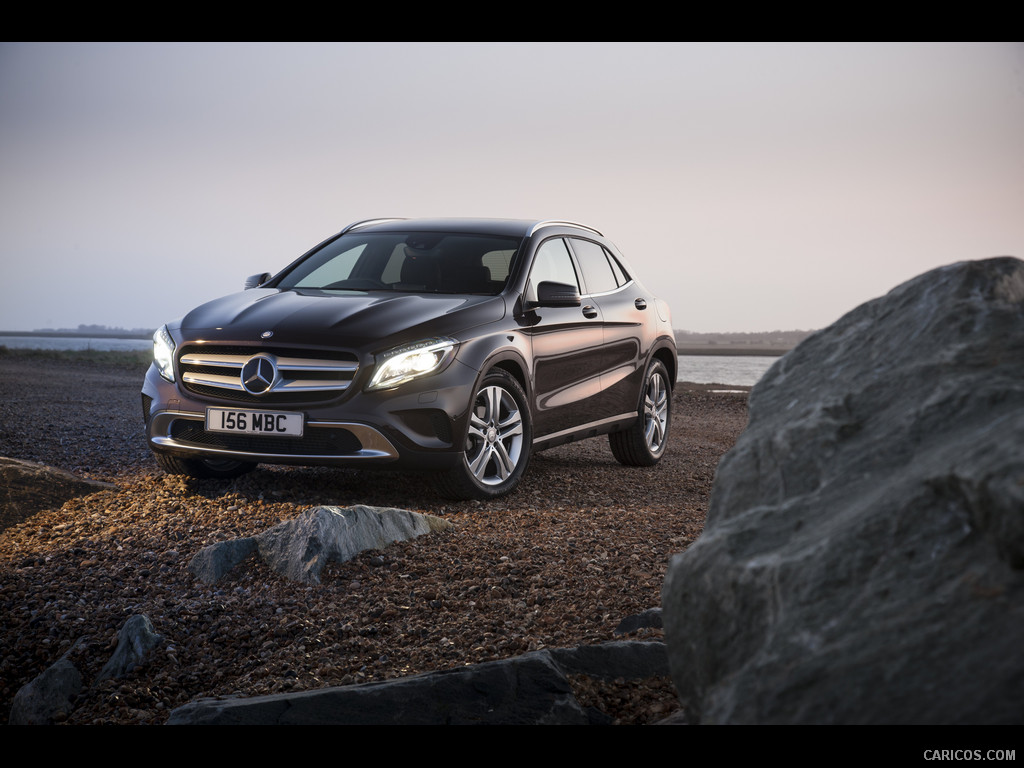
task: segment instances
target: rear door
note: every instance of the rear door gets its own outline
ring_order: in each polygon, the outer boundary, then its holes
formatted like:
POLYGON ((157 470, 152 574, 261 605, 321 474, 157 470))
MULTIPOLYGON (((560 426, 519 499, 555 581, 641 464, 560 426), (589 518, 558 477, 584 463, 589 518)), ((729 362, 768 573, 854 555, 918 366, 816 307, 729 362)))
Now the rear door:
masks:
POLYGON ((603 353, 602 394, 599 410, 603 417, 619 416, 636 410, 645 372, 646 354, 654 339, 649 337, 653 325, 647 315, 655 310, 653 297, 646 296, 640 285, 633 281, 613 254, 596 241, 574 237, 568 240, 582 272, 587 294, 585 301, 599 308, 601 316, 603 353))

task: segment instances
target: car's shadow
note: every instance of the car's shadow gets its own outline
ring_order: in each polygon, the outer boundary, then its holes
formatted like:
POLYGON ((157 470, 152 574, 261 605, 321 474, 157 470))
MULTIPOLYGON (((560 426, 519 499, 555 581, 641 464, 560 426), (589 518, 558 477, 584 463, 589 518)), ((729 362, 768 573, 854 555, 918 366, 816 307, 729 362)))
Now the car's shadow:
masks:
POLYGON ((372 506, 449 511, 478 508, 481 504, 509 508, 524 504, 535 507, 540 500, 547 505, 563 505, 577 503, 582 496, 613 495, 619 480, 633 469, 620 466, 603 444, 597 451, 583 442, 534 454, 520 486, 510 494, 493 500, 458 500, 447 497, 440 490, 436 474, 430 472, 345 469, 322 467, 261 466, 246 475, 230 480, 182 479, 189 493, 209 499, 239 496, 249 501, 289 503, 301 506, 346 506, 360 504, 372 506))

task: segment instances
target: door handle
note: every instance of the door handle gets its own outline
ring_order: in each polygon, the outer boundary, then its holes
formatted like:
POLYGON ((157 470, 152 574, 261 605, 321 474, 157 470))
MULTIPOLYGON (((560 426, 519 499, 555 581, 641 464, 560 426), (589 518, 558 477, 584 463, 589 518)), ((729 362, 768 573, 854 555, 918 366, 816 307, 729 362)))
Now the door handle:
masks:
POLYGON ((637 298, 634 303, 635 307, 639 310, 646 309, 647 305, 645 299, 641 298, 637 298))
POLYGON ((587 305, 582 308, 583 315, 588 318, 593 318, 597 317, 598 313, 594 307, 590 305, 587 305))

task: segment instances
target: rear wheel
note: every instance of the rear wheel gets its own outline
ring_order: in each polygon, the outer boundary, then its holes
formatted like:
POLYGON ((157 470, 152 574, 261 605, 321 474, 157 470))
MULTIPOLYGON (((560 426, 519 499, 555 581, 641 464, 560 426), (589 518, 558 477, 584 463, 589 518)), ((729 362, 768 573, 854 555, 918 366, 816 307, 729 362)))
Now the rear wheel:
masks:
POLYGON ((180 475, 185 475, 197 478, 217 478, 224 479, 233 478, 248 473, 258 465, 254 463, 223 459, 197 459, 183 458, 161 453, 154 453, 156 460, 163 471, 169 474, 180 475))
POLYGON ((633 466, 652 466, 660 460, 666 448, 671 420, 671 390, 667 369, 661 361, 654 359, 648 367, 643 395, 638 410, 638 418, 629 429, 609 435, 610 446, 613 454, 620 463, 633 466))
POLYGON ((473 398, 463 453, 457 466, 442 476, 444 489, 449 495, 465 499, 490 499, 509 493, 517 486, 528 464, 532 439, 532 427, 526 395, 518 382, 508 373, 500 369, 493 369, 481 382, 473 398))

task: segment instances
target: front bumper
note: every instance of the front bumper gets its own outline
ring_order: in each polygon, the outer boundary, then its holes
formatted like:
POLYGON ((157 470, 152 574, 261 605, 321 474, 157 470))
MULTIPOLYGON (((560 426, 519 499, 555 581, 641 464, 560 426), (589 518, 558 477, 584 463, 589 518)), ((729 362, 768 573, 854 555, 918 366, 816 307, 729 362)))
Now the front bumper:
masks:
POLYGON ((236 460, 260 463, 336 464, 343 465, 368 461, 390 462, 399 459, 399 451, 384 435, 371 426, 357 423, 310 420, 306 422, 305 435, 300 438, 278 438, 205 432, 205 412, 159 411, 151 417, 148 427, 149 444, 153 449, 179 455, 236 460))
MULTIPOLYGON (((468 397, 465 382, 443 387, 445 374, 387 392, 351 394, 338 403, 313 408, 291 407, 277 403, 266 409, 301 411, 306 419, 302 437, 251 435, 205 431, 206 407, 240 407, 220 401, 202 402, 167 381, 151 366, 143 385, 142 398, 148 445, 153 451, 188 458, 229 459, 245 462, 318 466, 354 467, 371 465, 418 469, 443 469, 453 466, 460 456, 452 441, 453 434, 464 434, 468 397)), ((241 410, 260 410, 247 404, 241 410)))

